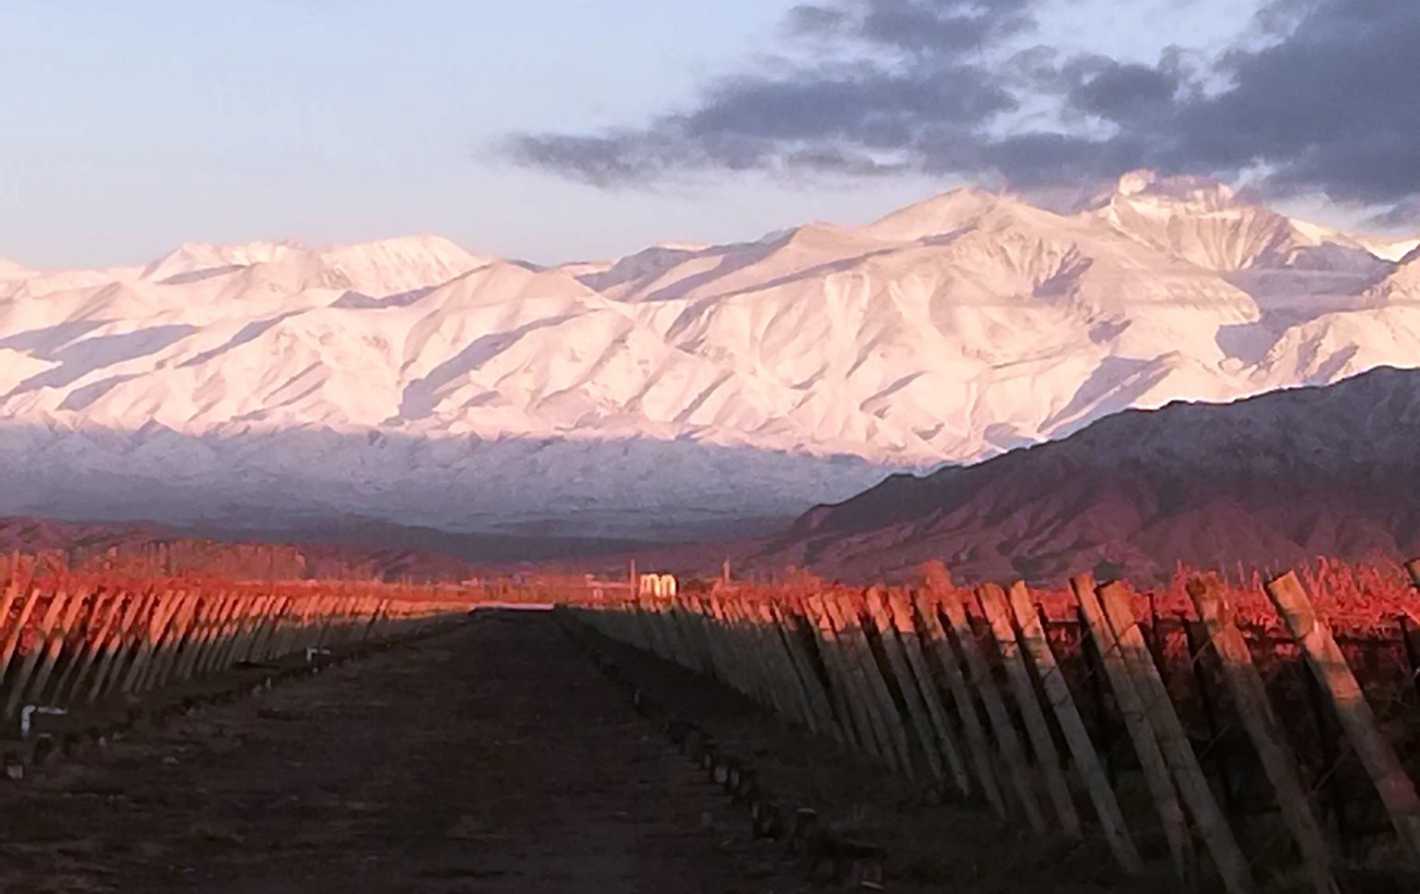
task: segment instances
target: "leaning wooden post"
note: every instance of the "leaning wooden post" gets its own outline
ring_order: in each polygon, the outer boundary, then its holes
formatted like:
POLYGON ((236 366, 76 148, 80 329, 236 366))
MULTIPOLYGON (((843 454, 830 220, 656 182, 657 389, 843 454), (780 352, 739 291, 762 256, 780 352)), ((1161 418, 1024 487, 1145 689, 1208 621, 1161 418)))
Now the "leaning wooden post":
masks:
POLYGON ((822 616, 823 622, 831 632, 833 651, 845 683, 843 693, 874 753, 888 766, 896 765, 896 753, 890 738, 875 708, 874 701, 853 644, 845 629, 832 594, 816 597, 822 616))
POLYGON ((1040 704, 1015 631, 1004 591, 997 584, 987 584, 978 589, 978 595, 1004 663, 1007 675, 1039 765, 1063 831, 1068 838, 1078 839, 1082 837, 1080 819, 1073 803, 1069 788, 1061 768, 1061 760, 1040 704))
POLYGON ((1328 695, 1359 759, 1374 783, 1397 834, 1414 856, 1420 856, 1420 797, 1390 744, 1377 730, 1375 716, 1326 623, 1319 617, 1295 572, 1288 573, 1266 584, 1266 590, 1294 638, 1302 648, 1308 664, 1317 680, 1328 695))
POLYGON ((1243 894, 1253 888, 1250 868, 1201 768, 1154 661, 1152 653, 1135 617, 1128 592, 1122 584, 1112 583, 1098 590, 1106 613, 1143 702, 1146 715, 1155 732, 1167 763, 1228 891, 1243 894))
POLYGON ((84 680, 116 620, 122 597, 116 594, 97 593, 95 597, 96 604, 87 624, 87 631, 81 653, 69 664, 56 687, 54 698, 58 704, 65 705, 77 700, 84 680))
POLYGON ((740 599, 733 602, 728 608, 731 619, 742 632, 752 664, 749 668, 756 679, 760 690, 777 715, 791 720, 796 714, 797 708, 790 693, 783 685, 771 651, 756 609, 748 600, 740 599))
POLYGON ((28 683, 46 648, 51 630, 58 621, 68 600, 67 594, 62 591, 56 591, 51 597, 45 613, 41 618, 36 631, 37 644, 25 656, 12 683, 12 689, 4 710, 4 718, 8 720, 14 717, 26 692, 28 683))
POLYGON ((192 626, 195 606, 197 599, 196 595, 187 591, 180 591, 178 604, 168 634, 152 664, 152 669, 140 683, 140 691, 147 691, 165 685, 170 678, 181 646, 185 641, 192 626))
MULTIPOLYGON (((21 616, 13 630, 0 641, 0 683, 4 682, 9 661, 14 649, 14 644, 18 643, 19 633, 28 617, 28 613, 22 607, 21 616)), ((19 599, 23 590, 13 575, 17 572, 12 569, 10 582, 3 597, 0 597, 0 634, 5 633, 11 612, 15 602, 19 599)))
POLYGON ((1162 824, 1177 876, 1186 882, 1192 877, 1192 848, 1185 817, 1166 763, 1151 726, 1145 715, 1143 702, 1122 655, 1117 639, 1097 595, 1093 575, 1083 574, 1071 579, 1071 585, 1095 645, 1117 705, 1131 739, 1143 774, 1162 824))
POLYGON ((96 669, 85 698, 90 703, 98 700, 102 694, 112 668, 123 648, 126 632, 141 608, 143 599, 140 595, 119 591, 115 597, 122 606, 117 623, 112 625, 110 631, 104 639, 96 669))
POLYGON ((829 638, 834 634, 814 602, 806 598, 798 598, 794 606, 802 619, 809 637, 803 646, 806 660, 812 665, 816 662, 824 671, 822 682, 837 727, 841 732, 844 743, 864 753, 875 753, 876 744, 863 726, 857 707, 838 660, 836 641, 829 638))
POLYGON ((823 734, 829 733, 831 728, 824 728, 807 687, 798 668, 780 627, 769 606, 761 602, 752 604, 750 609, 759 622, 758 627, 761 632, 761 640, 771 659, 776 674, 796 715, 812 731, 823 734))
POLYGON ((786 613, 777 603, 767 602, 764 609, 778 631, 790 660, 798 676, 812 713, 816 717, 820 732, 829 734, 840 741, 846 741, 845 734, 835 714, 827 691, 800 638, 800 620, 802 616, 786 613))
POLYGON ((929 719, 929 712, 906 656, 903 644, 899 641, 895 626, 884 603, 886 595, 875 588, 867 593, 866 602, 871 620, 877 630, 882 647, 905 703, 905 708, 933 779, 938 782, 944 781, 946 772, 929 719))
POLYGON ((111 661, 105 668, 107 676, 100 680, 99 694, 103 696, 119 691, 126 674, 142 647, 143 632, 151 622, 153 614, 157 611, 156 595, 150 590, 136 596, 135 609, 129 620, 118 632, 118 642, 111 661))
POLYGON ((950 586, 940 592, 942 610, 956 634, 958 645, 965 659, 971 682, 982 698, 998 746, 1027 819, 1036 832, 1045 832, 1047 827, 1039 804, 1023 746, 1004 704, 968 618, 961 592, 950 586))
POLYGON ((186 682, 190 680, 195 671, 196 660, 210 628, 214 614, 217 608, 218 597, 211 594, 203 593, 191 611, 191 621, 184 637, 179 645, 179 649, 175 659, 173 675, 179 681, 186 682))
POLYGON ((935 601, 920 591, 914 595, 914 604, 921 627, 932 651, 937 657, 955 704, 964 729, 969 751, 986 799, 998 816, 1005 820, 1007 812, 991 758, 991 750, 972 695, 964 677, 958 655, 941 622, 935 601))
POLYGON ((863 681, 868 699, 868 711, 876 719, 896 762, 903 773, 910 777, 915 775, 905 727, 873 653, 860 619, 858 608, 853 599, 846 594, 838 594, 836 599, 830 596, 825 600, 831 616, 839 625, 840 632, 847 636, 851 655, 863 681))
POLYGON ((121 692, 132 695, 137 691, 139 682, 145 675, 153 656, 161 644, 169 622, 178 606, 168 590, 156 597, 152 615, 138 642, 138 649, 121 684, 121 692))
POLYGON ((1102 763, 1080 715, 1067 681, 1051 647, 1040 614, 1025 582, 1016 582, 1009 594, 1010 607, 1021 632, 1020 641, 1035 667, 1043 688, 1071 752, 1075 765, 1090 796, 1103 831, 1116 859, 1125 872, 1136 875, 1142 871, 1142 862, 1102 763))
POLYGON ((946 709, 936 683, 931 674, 921 643, 921 635, 915 626, 910 605, 901 591, 892 590, 886 595, 885 602, 904 654, 916 680, 920 698, 925 706, 940 749, 945 755, 958 788, 963 796, 971 796, 970 777, 948 720, 946 709))
POLYGON ((859 685, 848 665, 843 645, 820 597, 816 595, 804 600, 803 607, 818 633, 819 654, 831 676, 830 696, 835 700, 846 727, 853 733, 859 749, 885 762, 889 759, 886 749, 881 745, 867 716, 863 696, 859 691, 859 685))
MULTIPOLYGON (((38 590, 27 588, 23 595, 24 600, 19 615, 0 649, 0 684, 9 679, 9 666, 16 652, 24 630, 39 600, 38 590)), ((13 593, 6 602, 13 602, 14 598, 13 593)))
MULTIPOLYGON (((58 624, 49 632, 47 643, 42 644, 44 653, 41 663, 30 684, 28 694, 24 700, 30 703, 45 704, 44 693, 49 679, 81 610, 84 606, 86 596, 82 594, 70 595, 67 606, 58 624)), ((50 700, 49 704, 57 704, 57 699, 50 700)))
POLYGON ((1298 775, 1296 757, 1287 742, 1283 727, 1273 708, 1246 642, 1233 620, 1233 610, 1220 586, 1214 580, 1194 579, 1187 584, 1187 589, 1221 662, 1224 678, 1233 696, 1240 718, 1252 741, 1267 776, 1276 792, 1283 817, 1297 843, 1317 894, 1336 894, 1337 888, 1331 869, 1331 857, 1323 832, 1311 809, 1306 788, 1298 775))

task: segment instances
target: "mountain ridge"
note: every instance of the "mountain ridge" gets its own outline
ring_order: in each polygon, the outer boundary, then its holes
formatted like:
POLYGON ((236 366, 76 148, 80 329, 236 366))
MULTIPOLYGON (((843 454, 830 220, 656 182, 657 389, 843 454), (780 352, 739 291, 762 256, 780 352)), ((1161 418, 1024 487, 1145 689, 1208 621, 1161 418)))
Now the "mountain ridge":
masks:
POLYGON ((433 475, 447 491, 418 523, 443 526, 548 524, 563 494, 569 519, 591 513, 616 536, 672 538, 703 529, 705 518, 794 516, 815 503, 846 498, 893 472, 977 461, 1026 444, 1063 437, 1112 412, 1184 399, 1233 399, 1300 384, 1325 384, 1377 366, 1420 359, 1420 262, 1387 260, 1392 247, 1284 217, 1204 181, 1134 173, 1113 193, 1069 215, 1034 207, 1020 199, 969 187, 938 195, 860 227, 815 223, 744 242, 712 246, 663 244, 615 261, 546 267, 478 255, 433 235, 321 248, 278 242, 182 246, 146 266, 73 271, 14 270, 0 277, 0 402, 0 454, 21 465, 37 456, 78 469, 115 468, 145 481, 210 479, 213 493, 239 492, 243 481, 265 481, 272 461, 252 451, 287 443, 308 468, 310 508, 393 519, 380 494, 428 491, 414 476, 433 475), (499 500, 496 511, 461 512, 458 495, 499 500), (650 496, 649 475, 688 505, 650 496), (526 494, 492 481, 538 481, 526 494))
POLYGON ((799 518, 786 534, 744 561, 751 570, 792 564, 829 576, 864 580, 908 576, 921 561, 944 558, 967 579, 1000 580, 1018 577, 1055 581, 1103 562, 1117 574, 1165 579, 1179 562, 1197 567, 1286 567, 1318 556, 1407 558, 1420 550, 1420 510, 1412 502, 1420 440, 1420 371, 1381 367, 1335 384, 1285 389, 1227 404, 1176 402, 1155 410, 1131 410, 1110 416, 1063 440, 1023 448, 973 466, 946 468, 926 477, 895 476, 841 504, 817 506, 799 518))

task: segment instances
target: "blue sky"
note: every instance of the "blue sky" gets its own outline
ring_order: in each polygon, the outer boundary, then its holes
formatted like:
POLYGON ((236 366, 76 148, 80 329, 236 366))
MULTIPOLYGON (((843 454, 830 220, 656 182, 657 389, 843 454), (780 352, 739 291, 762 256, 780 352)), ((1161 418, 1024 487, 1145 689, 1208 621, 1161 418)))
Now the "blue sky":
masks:
MULTIPOLYGON (((34 266, 72 266, 144 261, 181 242, 293 238, 315 244, 420 232, 439 232, 479 251, 543 261, 614 256, 655 241, 745 239, 804 220, 861 221, 960 181, 960 176, 908 172, 888 178, 819 178, 705 171, 641 187, 598 188, 545 170, 513 164, 493 150, 509 133, 591 133, 642 125, 667 111, 691 107, 717 77, 784 64, 784 23, 791 2, 760 0, 654 3, 638 0, 545 0, 515 4, 445 0, 263 0, 226 4, 140 0, 119 4, 54 0, 9 0, 0 11, 0 244, 0 255, 34 266)), ((1217 50, 1248 25, 1251 9, 1211 0, 1151 0, 1129 5, 1041 0, 1033 41, 1152 65, 1167 42, 1217 50)))

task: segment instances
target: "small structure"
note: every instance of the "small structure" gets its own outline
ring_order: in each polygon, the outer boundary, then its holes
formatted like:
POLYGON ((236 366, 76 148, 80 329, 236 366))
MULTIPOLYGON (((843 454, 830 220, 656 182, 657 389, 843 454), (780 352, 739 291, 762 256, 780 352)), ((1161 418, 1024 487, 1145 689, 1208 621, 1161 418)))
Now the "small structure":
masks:
POLYGON ((678 589, 677 579, 671 574, 656 574, 640 574, 638 585, 638 595, 668 597, 677 595, 678 589))

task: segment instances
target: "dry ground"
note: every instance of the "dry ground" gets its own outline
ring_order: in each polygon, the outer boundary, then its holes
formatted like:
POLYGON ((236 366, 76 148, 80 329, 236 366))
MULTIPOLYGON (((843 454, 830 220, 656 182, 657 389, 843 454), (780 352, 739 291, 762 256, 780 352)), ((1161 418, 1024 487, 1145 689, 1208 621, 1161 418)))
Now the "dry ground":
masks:
MULTIPOLYGON (((56 764, 20 784, 0 783, 0 891, 207 892, 708 892, 790 892, 808 889, 801 872, 775 843, 751 840, 747 816, 673 748, 657 725, 635 714, 624 691, 598 673, 549 614, 487 613, 451 633, 329 670, 324 674, 130 736, 80 761, 56 764)), ((726 749, 754 760, 766 785, 793 806, 816 806, 827 820, 888 846, 892 891, 1119 891, 1102 850, 1061 849, 1015 829, 994 824, 970 807, 928 806, 912 786, 770 721, 733 693, 649 658, 603 644, 625 673, 716 734, 726 749)))

